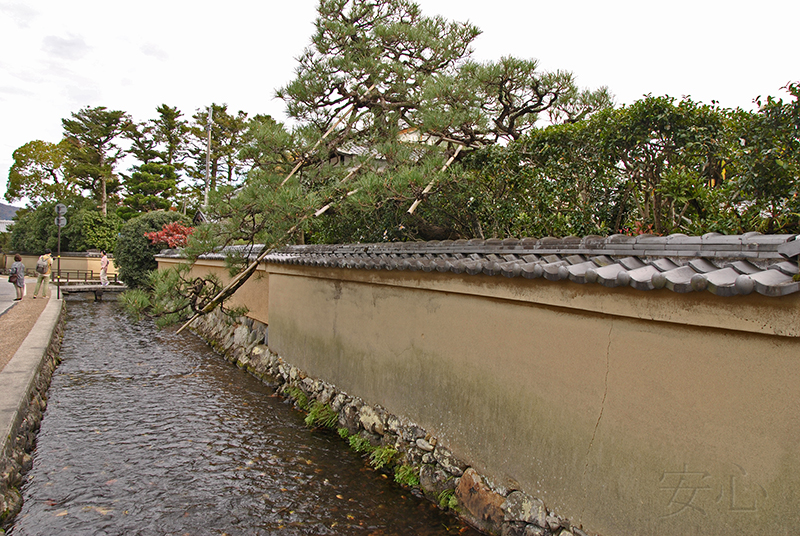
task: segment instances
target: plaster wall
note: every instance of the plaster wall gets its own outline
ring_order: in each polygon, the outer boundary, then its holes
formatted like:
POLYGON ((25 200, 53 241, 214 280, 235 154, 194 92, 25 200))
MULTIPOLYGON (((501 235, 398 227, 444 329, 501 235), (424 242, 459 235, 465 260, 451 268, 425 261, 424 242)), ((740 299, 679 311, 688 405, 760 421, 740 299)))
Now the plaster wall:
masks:
MULTIPOLYGON (((97 255, 88 256, 72 254, 62 254, 61 259, 61 271, 93 271, 96 279, 99 279, 101 256, 97 255)), ((27 271, 33 273, 39 256, 37 255, 20 255, 27 271)), ((118 273, 113 257, 109 257, 110 262, 108 272, 110 277, 118 273)), ((14 255, 5 255, 5 268, 8 269, 14 261, 14 255)), ((57 253, 52 253, 53 260, 52 271, 53 273, 57 272, 58 264, 57 253)))
POLYGON ((250 315, 270 325, 270 348, 300 368, 395 414, 406 416, 438 436, 455 454, 503 487, 523 490, 544 500, 548 508, 593 532, 607 535, 793 534, 800 525, 800 515, 795 506, 800 499, 800 359, 800 340, 796 336, 798 298, 718 297, 705 293, 682 295, 664 291, 645 292, 563 282, 428 273, 325 269, 268 265, 269 278, 237 293, 243 301, 260 303, 267 296, 268 307, 250 315))

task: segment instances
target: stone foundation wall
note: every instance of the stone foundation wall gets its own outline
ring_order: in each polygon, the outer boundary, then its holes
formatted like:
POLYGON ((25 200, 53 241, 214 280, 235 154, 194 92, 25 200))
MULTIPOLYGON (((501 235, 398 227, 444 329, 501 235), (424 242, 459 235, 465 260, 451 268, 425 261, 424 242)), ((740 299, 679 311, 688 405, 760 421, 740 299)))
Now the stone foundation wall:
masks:
POLYGON ((587 536, 587 532, 549 510, 543 501, 521 491, 495 484, 464 461, 456 458, 438 438, 405 417, 391 414, 379 405, 370 405, 319 378, 311 377, 270 350, 267 344, 267 325, 245 316, 234 321, 217 311, 195 320, 192 329, 228 360, 273 387, 277 392, 294 399, 297 406, 309 412, 306 424, 314 425, 313 414, 331 411, 336 415, 333 425, 352 446, 369 444, 365 452, 386 454, 390 461, 383 469, 393 470, 399 485, 410 485, 430 500, 453 512, 474 527, 488 534, 507 536, 587 536))
POLYGON ((63 301, 62 307, 51 338, 33 382, 26 401, 18 414, 18 418, 8 438, 3 442, 4 448, 0 456, 0 532, 9 527, 22 505, 22 499, 20 491, 25 473, 31 468, 32 462, 31 454, 35 446, 36 437, 47 403, 47 392, 54 372, 60 361, 59 355, 64 327, 63 301))

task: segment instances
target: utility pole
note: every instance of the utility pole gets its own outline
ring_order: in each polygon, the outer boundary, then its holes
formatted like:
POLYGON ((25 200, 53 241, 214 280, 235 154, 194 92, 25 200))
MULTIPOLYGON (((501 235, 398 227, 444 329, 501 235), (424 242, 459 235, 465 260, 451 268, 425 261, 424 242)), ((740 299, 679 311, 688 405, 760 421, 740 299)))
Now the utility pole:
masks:
POLYGON ((209 107, 209 111, 207 125, 207 148, 206 161, 205 180, 204 201, 203 208, 206 209, 208 205, 209 199, 210 171, 210 162, 211 140, 211 132, 213 117, 213 104, 209 107))

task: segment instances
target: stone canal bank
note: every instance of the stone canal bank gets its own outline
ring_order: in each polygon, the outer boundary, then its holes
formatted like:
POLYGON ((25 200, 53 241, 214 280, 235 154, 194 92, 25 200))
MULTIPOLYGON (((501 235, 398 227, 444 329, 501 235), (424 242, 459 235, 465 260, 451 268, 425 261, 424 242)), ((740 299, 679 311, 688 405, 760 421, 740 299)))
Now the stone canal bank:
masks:
MULTIPOLYGON (((47 302, 38 318, 13 314, 21 311, 5 310, 0 319, 0 333, 9 334, 12 329, 29 331, 10 357, 3 355, 2 361, 5 365, 0 370, 0 463, 0 533, 4 530, 21 507, 20 489, 24 473, 31 467, 31 453, 34 447, 37 431, 47 404, 47 392, 53 372, 58 364, 58 356, 64 324, 64 301, 51 298, 47 302)), ((6 339, 11 340, 10 334, 6 339)))
POLYGON ((352 396, 286 362, 266 345, 268 330, 264 324, 247 317, 234 321, 217 310, 196 320, 191 328, 228 360, 275 388, 277 392, 294 399, 297 406, 308 412, 306 424, 335 428, 352 447, 369 455, 372 464, 393 471, 397 482, 418 488, 428 499, 454 511, 475 528, 489 534, 507 536, 587 536, 587 532, 547 509, 542 501, 523 492, 495 484, 464 462, 455 458, 446 446, 425 430, 401 416, 390 414, 384 408, 367 404, 357 396, 352 396))

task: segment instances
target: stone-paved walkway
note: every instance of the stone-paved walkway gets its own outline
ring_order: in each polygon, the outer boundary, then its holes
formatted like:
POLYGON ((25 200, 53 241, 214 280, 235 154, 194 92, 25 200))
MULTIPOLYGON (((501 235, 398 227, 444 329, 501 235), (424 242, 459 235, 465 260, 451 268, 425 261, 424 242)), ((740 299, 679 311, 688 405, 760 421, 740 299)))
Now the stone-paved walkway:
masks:
POLYGON ((0 283, 0 372, 14 355, 38 319, 47 304, 48 299, 37 298, 33 299, 32 294, 35 287, 35 278, 33 283, 27 285, 27 296, 20 301, 14 301, 15 293, 13 286, 4 278, 0 283))

